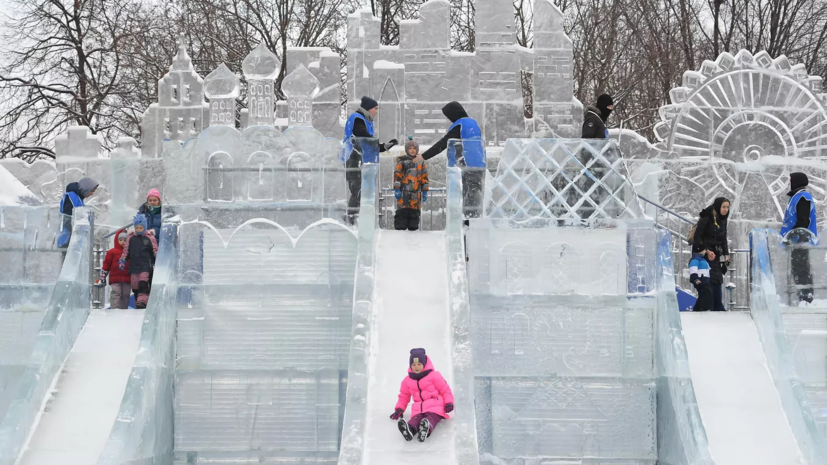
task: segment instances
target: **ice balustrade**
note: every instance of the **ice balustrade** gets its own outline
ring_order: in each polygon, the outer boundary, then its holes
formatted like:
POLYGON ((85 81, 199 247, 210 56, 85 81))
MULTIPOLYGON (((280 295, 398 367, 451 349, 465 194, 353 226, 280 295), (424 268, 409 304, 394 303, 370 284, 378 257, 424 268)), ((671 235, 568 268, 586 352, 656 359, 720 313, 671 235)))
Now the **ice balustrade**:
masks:
POLYGON ((823 362, 827 353, 827 288, 823 279, 827 272, 824 258, 827 253, 827 247, 821 245, 815 246, 808 244, 782 243, 782 237, 773 231, 767 234, 767 244, 776 296, 781 314, 784 332, 791 349, 796 374, 803 386, 815 422, 822 437, 827 439, 827 416, 824 411, 827 407, 827 371, 823 362), (812 279, 813 302, 800 302, 798 292, 800 286, 795 282, 793 265, 796 271, 800 268, 809 268, 812 279))
MULTIPOLYGON (((31 350, 22 360, 22 373, 13 393, 8 394, 8 407, 0 425, 0 464, 11 465, 15 462, 44 403, 50 392, 50 388, 85 321, 91 308, 92 249, 94 225, 92 211, 87 208, 75 208, 72 235, 59 276, 49 299, 31 350)), ((51 242, 45 243, 35 240, 38 246, 52 245, 48 225, 43 235, 51 242)), ((57 259, 47 259, 42 265, 55 265, 60 253, 57 259)), ((20 276, 32 276, 22 269, 20 276)), ((38 279, 46 279, 46 275, 40 274, 38 279)), ((51 215, 44 213, 47 218, 54 220, 51 215)), ((29 270, 36 275, 43 272, 29 270)))
POLYGON ((815 418, 820 417, 822 412, 813 409, 819 401, 819 387, 807 383, 811 374, 805 371, 801 374, 797 372, 797 368, 807 368, 806 359, 798 363, 786 332, 776 287, 776 275, 773 271, 773 243, 779 243, 781 238, 775 231, 766 229, 756 229, 750 232, 751 266, 751 312, 757 328, 767 361, 768 367, 780 397, 781 403, 799 447, 807 463, 825 463, 827 459, 827 446, 815 418))
POLYGON ((182 303, 186 304, 191 301, 194 287, 198 284, 191 272, 179 279, 179 243, 177 222, 163 224, 152 285, 151 297, 146 310, 138 352, 124 394, 120 408, 109 437, 98 460, 97 465, 115 465, 139 463, 156 464, 167 464, 172 462, 173 444, 173 385, 175 362, 175 336, 177 316, 175 309, 182 303))
POLYGON ((632 184, 629 179, 625 161, 614 140, 550 139, 509 139, 506 143, 496 174, 486 187, 484 216, 497 219, 509 219, 519 223, 556 220, 572 223, 590 222, 597 220, 641 217, 641 209, 632 184))
POLYGON ((3 264, 0 274, 0 418, 5 417, 9 404, 16 394, 18 383, 26 369, 37 335, 63 264, 61 249, 55 249, 55 240, 62 223, 62 216, 53 207, 22 207, 0 207, 0 260, 3 264))
POLYGON ((341 450, 338 459, 339 465, 361 465, 363 457, 364 435, 367 419, 367 404, 369 377, 368 368, 369 351, 372 334, 372 317, 374 309, 375 263, 376 236, 379 225, 378 199, 379 195, 379 167, 378 160, 372 159, 366 162, 361 169, 360 213, 358 225, 358 252, 356 264, 354 298, 351 333, 351 343, 348 362, 348 384, 342 430, 341 450))
POLYGON ((657 372, 657 419, 658 463, 666 465, 684 464, 699 465, 714 465, 709 449, 708 440, 694 393, 685 341, 683 335, 676 293, 674 292, 675 278, 673 263, 673 238, 668 231, 658 231, 657 267, 660 271, 656 299, 655 354, 655 365, 657 372))

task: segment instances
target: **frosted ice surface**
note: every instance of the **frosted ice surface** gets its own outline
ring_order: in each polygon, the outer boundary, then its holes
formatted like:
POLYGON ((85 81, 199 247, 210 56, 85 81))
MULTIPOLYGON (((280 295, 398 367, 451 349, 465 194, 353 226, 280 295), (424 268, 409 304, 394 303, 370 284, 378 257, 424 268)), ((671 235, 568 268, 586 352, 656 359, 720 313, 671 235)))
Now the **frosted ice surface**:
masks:
POLYGON ((0 164, 0 206, 37 205, 42 203, 40 199, 36 196, 22 183, 4 167, 0 164))
POLYGON ((682 322, 697 401, 709 440, 710 450, 716 464, 789 464, 804 463, 769 371, 756 327, 750 315, 740 312, 714 313, 690 313, 682 313, 682 322))

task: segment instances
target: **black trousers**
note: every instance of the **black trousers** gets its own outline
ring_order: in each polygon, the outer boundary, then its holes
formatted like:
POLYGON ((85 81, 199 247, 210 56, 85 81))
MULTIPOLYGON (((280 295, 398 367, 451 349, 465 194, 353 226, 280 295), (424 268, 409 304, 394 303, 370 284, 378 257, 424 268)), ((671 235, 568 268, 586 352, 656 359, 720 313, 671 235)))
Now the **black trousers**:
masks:
POLYGON ((394 226, 395 230, 409 230, 414 231, 419 229, 421 213, 420 209, 400 208, 396 210, 394 217, 394 226))
POLYGON ((361 198, 361 187, 362 177, 360 169, 362 164, 362 154, 354 150, 348 159, 345 164, 346 170, 346 179, 349 191, 347 219, 349 224, 355 224, 356 220, 358 216, 361 198))
POLYGON ((464 216, 468 218, 477 218, 482 216, 483 190, 483 186, 485 174, 483 170, 477 170, 465 169, 462 174, 462 181, 464 216))
POLYGON ((698 297, 696 303, 693 308, 693 311, 708 311, 713 309, 713 293, 712 288, 710 284, 693 284, 698 294, 698 297))
MULTIPOLYGON (((809 258, 809 249, 793 248, 790 253, 791 260, 790 269, 794 283, 798 289, 798 297, 800 301, 812 302, 814 297, 813 283, 809 258)), ((810 238, 804 233, 793 232, 790 236, 791 241, 795 244, 806 244, 810 238)))

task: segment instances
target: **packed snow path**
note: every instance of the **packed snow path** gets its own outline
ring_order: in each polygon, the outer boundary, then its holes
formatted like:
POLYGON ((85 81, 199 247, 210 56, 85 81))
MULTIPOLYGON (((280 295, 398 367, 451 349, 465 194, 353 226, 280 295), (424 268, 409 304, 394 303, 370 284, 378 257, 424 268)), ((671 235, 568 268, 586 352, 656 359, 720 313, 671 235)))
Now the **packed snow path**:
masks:
MULTIPOLYGON (((426 463, 430 465, 456 464, 452 420, 445 420, 438 424, 432 436, 423 443, 416 441, 406 442, 389 416, 393 413, 402 380, 407 374, 410 349, 423 347, 433 362, 435 370, 440 372, 449 384, 453 383, 450 341, 449 284, 445 232, 383 231, 379 232, 376 255, 373 335, 370 348, 368 401, 363 464, 369 465, 401 465, 426 463)), ((404 414, 407 421, 412 417, 410 405, 404 414)))
POLYGON ((695 394, 708 438, 711 453, 717 465, 783 465, 804 463, 770 374, 756 327, 748 312, 683 312, 681 318, 695 394))
POLYGON ((108 438, 118 412, 139 345, 144 310, 92 310, 63 366, 52 397, 48 400, 21 459, 18 465, 94 465, 108 438))

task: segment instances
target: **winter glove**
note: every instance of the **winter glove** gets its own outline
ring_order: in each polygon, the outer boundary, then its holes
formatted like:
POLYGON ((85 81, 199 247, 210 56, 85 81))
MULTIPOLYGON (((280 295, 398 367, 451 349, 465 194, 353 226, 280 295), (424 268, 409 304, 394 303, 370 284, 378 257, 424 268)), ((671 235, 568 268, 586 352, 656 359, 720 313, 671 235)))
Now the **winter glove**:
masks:
POLYGON ((445 412, 448 413, 452 412, 454 410, 454 406, 453 403, 446 403, 444 407, 445 412))
POLYGON ((400 409, 396 409, 394 413, 390 416, 390 419, 395 420, 397 420, 403 416, 404 410, 400 409))
POLYGON ((402 198, 402 194, 401 189, 394 189, 394 195, 396 199, 396 200, 400 200, 402 198))
POLYGON ((106 279, 108 275, 108 272, 102 270, 100 274, 100 282, 102 283, 106 283, 106 279))
POLYGON ((118 266, 121 271, 125 270, 126 265, 126 261, 123 259, 119 259, 118 264, 118 266))
POLYGON ((422 191, 422 202, 426 202, 428 197, 428 191, 422 191))
POLYGON ((399 144, 397 139, 392 139, 386 143, 385 146, 386 151, 390 150, 393 147, 399 144))

